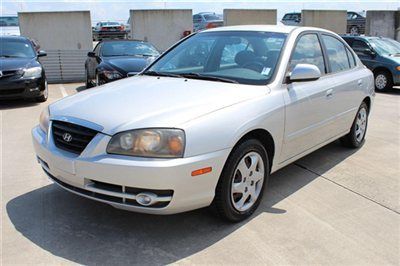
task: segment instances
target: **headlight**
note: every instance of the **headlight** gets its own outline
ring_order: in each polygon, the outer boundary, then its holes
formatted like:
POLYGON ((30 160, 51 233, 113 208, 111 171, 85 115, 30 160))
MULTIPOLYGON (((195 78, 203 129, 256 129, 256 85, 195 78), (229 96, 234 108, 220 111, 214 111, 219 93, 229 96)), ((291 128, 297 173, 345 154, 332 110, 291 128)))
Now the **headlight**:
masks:
POLYGON ((23 77, 26 78, 36 78, 41 77, 42 69, 41 67, 34 67, 32 68, 24 69, 24 73, 23 77))
POLYGON ((118 71, 114 70, 104 70, 103 73, 106 78, 110 80, 112 80, 122 78, 122 76, 118 71))
POLYGON ((183 157, 184 152, 185 140, 184 131, 179 129, 138 129, 140 130, 135 130, 119 133, 112 138, 108 145, 107 150, 108 153, 143 157, 164 158, 176 158, 183 157))
POLYGON ((49 123, 50 114, 49 109, 47 106, 42 112, 40 116, 39 123, 40 128, 47 134, 48 133, 49 123))

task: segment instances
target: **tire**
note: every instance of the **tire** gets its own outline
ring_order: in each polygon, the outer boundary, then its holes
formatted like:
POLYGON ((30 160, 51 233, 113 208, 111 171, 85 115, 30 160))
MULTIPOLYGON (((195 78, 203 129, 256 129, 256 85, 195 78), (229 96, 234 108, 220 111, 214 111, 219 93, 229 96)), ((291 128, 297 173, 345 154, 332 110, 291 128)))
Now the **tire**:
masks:
POLYGON ((89 77, 88 70, 86 70, 86 80, 85 84, 86 88, 90 88, 93 87, 92 81, 89 80, 89 77))
POLYGON ((392 88, 393 86, 393 80, 391 74, 387 71, 377 71, 374 75, 375 91, 380 92, 384 92, 392 88))
POLYGON ((47 79, 45 79, 44 82, 43 87, 44 85, 43 95, 39 96, 40 97, 35 98, 36 102, 43 102, 47 101, 48 97, 48 86, 47 79))
POLYGON ((264 189, 269 179, 269 164, 267 152, 259 140, 251 139, 238 144, 233 150, 227 160, 224 167, 217 185, 216 192, 214 200, 214 204, 219 215, 225 220, 232 222, 239 222, 251 216, 257 208, 262 198, 264 189), (235 186, 237 192, 232 192, 235 186), (254 167, 250 164, 253 163, 254 167))
POLYGON ((368 121, 368 114, 369 112, 367 104, 364 101, 360 106, 358 110, 355 118, 351 127, 351 129, 349 133, 340 139, 342 144, 346 147, 351 148, 358 148, 362 146, 364 144, 365 140, 365 136, 367 131, 368 121))

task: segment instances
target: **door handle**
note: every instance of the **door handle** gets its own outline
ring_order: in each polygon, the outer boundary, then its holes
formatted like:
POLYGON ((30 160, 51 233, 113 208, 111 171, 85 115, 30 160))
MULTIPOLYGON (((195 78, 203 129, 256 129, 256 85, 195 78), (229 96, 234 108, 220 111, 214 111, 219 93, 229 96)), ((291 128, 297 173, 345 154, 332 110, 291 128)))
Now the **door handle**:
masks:
POLYGON ((358 86, 362 86, 362 82, 363 83, 361 79, 359 80, 358 81, 358 86))
POLYGON ((327 98, 331 98, 333 95, 333 89, 328 89, 326 92, 326 96, 327 98))

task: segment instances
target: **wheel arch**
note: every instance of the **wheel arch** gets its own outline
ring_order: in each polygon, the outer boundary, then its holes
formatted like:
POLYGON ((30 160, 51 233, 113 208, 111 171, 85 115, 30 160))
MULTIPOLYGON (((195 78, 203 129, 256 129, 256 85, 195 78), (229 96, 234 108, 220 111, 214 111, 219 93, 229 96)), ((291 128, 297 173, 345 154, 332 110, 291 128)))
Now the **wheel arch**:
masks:
POLYGON ((368 108, 368 114, 370 112, 371 108, 371 98, 368 96, 364 98, 362 102, 366 103, 366 104, 368 108))
POLYGON ((251 139, 255 139, 261 142, 267 152, 269 164, 269 169, 271 172, 274 157, 275 155, 275 142, 270 132, 264 129, 258 128, 259 129, 254 129, 250 131, 245 134, 238 140, 234 146, 235 147, 239 145, 241 143, 247 140, 251 139))
POLYGON ((387 67, 381 66, 379 66, 377 67, 372 70, 374 74, 375 77, 376 73, 383 72, 388 72, 386 73, 390 74, 390 78, 392 78, 392 73, 387 67))

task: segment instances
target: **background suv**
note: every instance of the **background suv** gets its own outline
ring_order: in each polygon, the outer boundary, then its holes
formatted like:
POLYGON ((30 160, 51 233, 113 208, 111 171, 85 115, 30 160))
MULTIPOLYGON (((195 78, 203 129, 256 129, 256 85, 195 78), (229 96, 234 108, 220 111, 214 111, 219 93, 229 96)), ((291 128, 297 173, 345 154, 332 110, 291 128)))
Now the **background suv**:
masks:
POLYGON ((377 91, 384 91, 390 89, 395 85, 400 85, 400 43, 392 39, 380 37, 350 36, 343 36, 343 38, 353 49, 365 66, 367 66, 374 73, 375 81, 375 87, 377 91))

